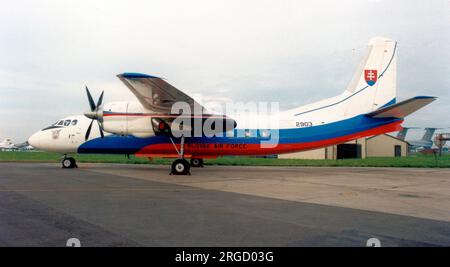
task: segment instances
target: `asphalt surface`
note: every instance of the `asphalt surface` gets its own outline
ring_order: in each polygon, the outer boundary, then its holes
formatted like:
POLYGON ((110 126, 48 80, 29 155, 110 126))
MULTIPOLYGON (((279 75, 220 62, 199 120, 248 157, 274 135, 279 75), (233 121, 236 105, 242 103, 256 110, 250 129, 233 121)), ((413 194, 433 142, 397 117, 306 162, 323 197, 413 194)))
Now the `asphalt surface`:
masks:
POLYGON ((397 169, 343 168, 224 167, 209 166, 201 169, 192 169, 192 176, 168 176, 169 166, 102 164, 81 164, 79 169, 61 169, 58 164, 0 163, 0 246, 65 246, 68 238, 78 238, 83 246, 361 246, 365 246, 367 239, 374 237, 380 239, 382 246, 450 246, 449 194, 448 184, 450 170, 427 170, 397 169), (429 171, 434 175, 425 175, 429 171))

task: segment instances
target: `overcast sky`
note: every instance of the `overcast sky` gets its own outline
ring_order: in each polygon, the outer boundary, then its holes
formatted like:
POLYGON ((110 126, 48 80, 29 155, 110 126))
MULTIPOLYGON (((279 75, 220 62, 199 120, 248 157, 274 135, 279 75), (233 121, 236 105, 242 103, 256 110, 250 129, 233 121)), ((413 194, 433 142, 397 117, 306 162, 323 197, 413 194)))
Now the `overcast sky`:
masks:
MULTIPOLYGON (((0 12, 0 139, 11 137, 16 142, 24 141, 34 132, 67 115, 81 114, 89 108, 83 85, 88 84, 96 98, 101 91, 105 89, 105 102, 120 100, 136 100, 115 75, 124 72, 141 72, 163 77, 178 88, 189 94, 200 94, 211 99, 231 99, 237 101, 279 101, 282 109, 292 108, 341 93, 349 82, 370 38, 381 35, 398 41, 398 100, 417 95, 431 95, 440 97, 436 102, 406 119, 405 125, 423 127, 427 126, 450 127, 450 0, 412 1, 362 0, 344 1, 274 1, 251 0, 130 1, 61 1, 16 1, 2 1, 0 12)), ((417 129, 411 136, 422 135, 417 129)))

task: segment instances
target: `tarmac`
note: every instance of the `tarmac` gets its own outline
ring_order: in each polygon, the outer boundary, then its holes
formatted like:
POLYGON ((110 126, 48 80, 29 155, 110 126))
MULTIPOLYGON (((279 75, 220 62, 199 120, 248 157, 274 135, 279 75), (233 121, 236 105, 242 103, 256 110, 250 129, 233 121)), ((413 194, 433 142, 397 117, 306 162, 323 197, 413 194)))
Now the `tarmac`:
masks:
POLYGON ((378 238, 382 246, 450 246, 450 169, 400 168, 297 167, 263 167, 207 166, 203 168, 192 168, 190 176, 169 176, 170 166, 78 163, 78 169, 62 169, 59 164, 37 163, 0 163, 0 246, 65 246, 69 238, 78 238, 82 246, 220 246, 227 247, 250 246, 365 246, 368 238, 378 238))

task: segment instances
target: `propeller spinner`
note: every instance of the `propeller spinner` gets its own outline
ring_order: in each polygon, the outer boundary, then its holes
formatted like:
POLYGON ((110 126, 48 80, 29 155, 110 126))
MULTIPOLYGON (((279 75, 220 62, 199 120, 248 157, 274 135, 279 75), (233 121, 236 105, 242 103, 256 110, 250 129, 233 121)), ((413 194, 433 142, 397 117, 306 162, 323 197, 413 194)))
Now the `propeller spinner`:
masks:
POLYGON ((103 112, 101 108, 104 93, 103 90, 96 104, 93 99, 87 86, 86 87, 86 91, 89 103, 90 109, 91 110, 84 113, 86 117, 91 119, 91 123, 87 129, 85 136, 85 140, 88 140, 94 120, 96 120, 98 125, 100 134, 103 139, 104 135, 102 128, 101 123, 103 120, 103 112))

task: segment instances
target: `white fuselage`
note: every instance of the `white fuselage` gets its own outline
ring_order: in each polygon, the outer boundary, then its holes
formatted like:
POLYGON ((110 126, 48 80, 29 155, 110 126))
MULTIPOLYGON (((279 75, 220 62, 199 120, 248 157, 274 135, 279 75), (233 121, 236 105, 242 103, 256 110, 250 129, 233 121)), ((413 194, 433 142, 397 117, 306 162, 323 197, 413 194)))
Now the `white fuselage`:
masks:
MULTIPOLYGON (((28 142, 31 146, 44 151, 63 153, 76 153, 79 146, 86 141, 85 136, 86 131, 91 121, 83 115, 76 115, 67 117, 60 120, 52 126, 43 129, 35 133, 29 138, 28 142), (62 125, 55 125, 62 121, 62 125), (63 125, 65 121, 67 125, 63 125), (76 123, 72 122, 76 121, 76 123)), ((90 136, 88 140, 94 139, 100 136, 100 131, 95 123, 92 128, 90 136)))

